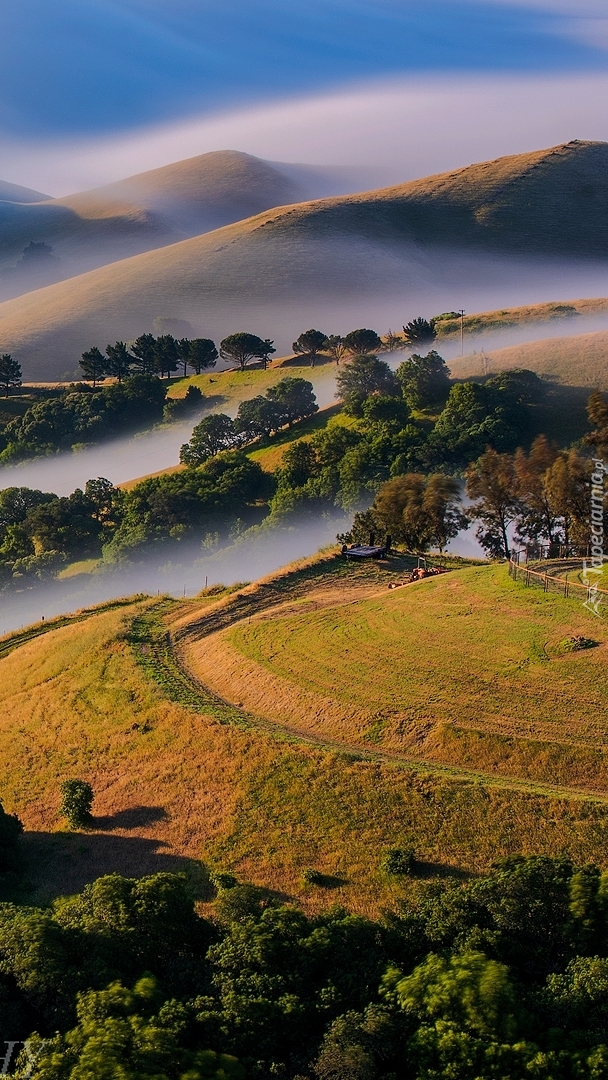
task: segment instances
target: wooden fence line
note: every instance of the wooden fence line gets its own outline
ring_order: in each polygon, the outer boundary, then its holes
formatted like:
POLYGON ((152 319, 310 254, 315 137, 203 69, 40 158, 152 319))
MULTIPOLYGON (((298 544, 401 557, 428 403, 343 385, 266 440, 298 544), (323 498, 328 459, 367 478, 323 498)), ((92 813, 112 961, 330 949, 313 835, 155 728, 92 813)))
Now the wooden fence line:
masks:
POLYGON ((542 572, 531 570, 527 564, 522 565, 512 556, 509 560, 509 575, 515 580, 523 580, 526 586, 535 585, 542 587, 545 592, 552 592, 560 594, 567 598, 571 595, 571 590, 575 590, 575 595, 584 595, 587 602, 602 596, 608 597, 608 591, 577 582, 569 581, 567 575, 563 578, 550 575, 547 571, 542 572))

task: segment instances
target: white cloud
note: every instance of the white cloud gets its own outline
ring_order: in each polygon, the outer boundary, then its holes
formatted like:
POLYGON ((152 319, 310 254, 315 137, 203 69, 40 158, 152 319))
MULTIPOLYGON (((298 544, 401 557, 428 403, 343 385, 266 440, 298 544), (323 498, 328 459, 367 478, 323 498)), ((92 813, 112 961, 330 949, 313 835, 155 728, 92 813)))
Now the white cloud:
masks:
POLYGON ((608 140, 608 74, 560 76, 430 76, 364 85, 334 92, 136 132, 117 138, 67 144, 2 144, 1 149, 1 178, 59 195, 103 183, 187 157, 218 149, 236 149, 274 160, 352 167, 377 166, 379 183, 392 183, 502 155, 532 150, 576 138, 608 140))

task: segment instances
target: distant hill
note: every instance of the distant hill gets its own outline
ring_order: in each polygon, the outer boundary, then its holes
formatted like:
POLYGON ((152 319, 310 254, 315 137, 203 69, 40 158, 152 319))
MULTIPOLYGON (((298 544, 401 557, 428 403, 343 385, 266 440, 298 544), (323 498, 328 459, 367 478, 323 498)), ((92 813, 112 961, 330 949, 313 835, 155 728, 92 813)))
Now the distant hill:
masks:
MULTIPOLYGON (((543 151, 509 157, 379 191, 313 201, 277 208, 206 234, 130 258, 0 305, 0 340, 21 359, 31 377, 49 376, 76 361, 80 352, 94 342, 134 336, 151 328, 155 316, 184 317, 213 337, 244 326, 274 337, 283 324, 287 335, 325 310, 334 322, 325 332, 335 332, 339 304, 349 303, 358 320, 373 301, 398 296, 402 303, 436 305, 441 297, 519 289, 548 292, 559 267, 566 263, 573 281, 583 266, 595 268, 600 281, 602 260, 608 256, 608 144, 574 142, 543 151)), ((155 208, 163 201, 164 179, 155 190, 155 208)), ((158 209, 145 209, 145 215, 158 214, 158 209)))
POLYGON ((301 167, 301 179, 250 155, 232 150, 205 154, 127 178, 122 181, 60 199, 52 199, 38 193, 0 184, 0 296, 18 295, 52 281, 61 280, 90 269, 254 215, 270 207, 307 198, 311 190, 323 189, 323 176, 301 167), (15 266, 29 243, 43 243, 53 248, 56 265, 15 266))

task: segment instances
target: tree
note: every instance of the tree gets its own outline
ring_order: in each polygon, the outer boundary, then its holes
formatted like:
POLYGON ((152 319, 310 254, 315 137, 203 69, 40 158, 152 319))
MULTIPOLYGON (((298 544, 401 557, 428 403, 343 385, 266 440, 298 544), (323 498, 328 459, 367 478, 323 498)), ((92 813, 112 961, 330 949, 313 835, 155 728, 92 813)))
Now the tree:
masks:
POLYGON ((5 389, 5 397, 8 397, 11 387, 17 387, 22 385, 22 372, 20 364, 9 354, 2 354, 0 357, 0 385, 5 389))
POLYGON ((161 376, 166 372, 168 379, 171 374, 177 370, 180 358, 175 339, 171 334, 165 334, 156 339, 155 349, 157 368, 161 376))
POLYGON ((342 337, 338 335, 329 335, 326 340, 325 346, 325 350, 335 361, 338 366, 347 353, 347 350, 342 337))
POLYGON ((514 468, 517 484, 517 492, 522 504, 522 510, 518 519, 517 534, 518 540, 527 539, 537 541, 544 538, 550 545, 554 542, 559 520, 562 515, 551 495, 550 475, 559 453, 557 446, 549 443, 545 435, 540 435, 534 441, 527 455, 523 449, 519 448, 514 456, 514 468))
POLYGON ((587 413, 589 422, 595 425, 593 430, 585 435, 584 442, 592 447, 601 455, 608 455, 608 402, 604 396, 599 390, 595 390, 590 396, 587 403, 587 413))
POLYGON ((123 341, 118 341, 113 345, 108 344, 105 351, 108 358, 106 365, 106 374, 115 377, 120 384, 123 378, 129 375, 133 361, 133 358, 129 352, 127 345, 123 341))
POLYGON ((326 335, 316 329, 311 329, 300 334, 298 338, 293 343, 292 348, 294 353, 306 355, 310 358, 310 366, 314 368, 316 359, 319 354, 324 348, 328 340, 326 335))
MULTIPOLYGON (((197 375, 201 374, 201 370, 215 366, 219 354, 214 341, 212 339, 200 338, 195 338, 190 341, 187 359, 187 363, 194 369, 197 375)), ((184 365, 184 375, 185 373, 185 363, 184 365)))
POLYGON ((107 362, 100 350, 95 346, 82 354, 80 364, 85 380, 92 382, 94 388, 99 381, 105 380, 106 372, 107 362))
POLYGON ((259 355, 263 365, 264 370, 266 370, 270 356, 275 353, 274 342, 270 339, 263 339, 262 345, 260 348, 259 355))
POLYGON ((508 454, 500 454, 490 447, 466 472, 467 495, 475 501, 468 511, 471 518, 480 520, 482 524, 476 531, 476 535, 482 547, 493 557, 510 559, 510 543, 508 533, 508 528, 521 512, 521 503, 518 496, 517 481, 513 456, 508 454))
POLYGON ((432 474, 427 477, 418 473, 409 473, 385 482, 376 495, 371 512, 379 529, 389 534, 398 542, 403 542, 409 550, 418 551, 426 550, 431 546, 437 546, 440 550, 467 525, 467 519, 460 510, 460 489, 457 481, 442 474, 432 474))
POLYGON ((290 428, 294 422, 313 416, 318 410, 317 404, 312 383, 302 378, 288 376, 272 387, 268 388, 266 397, 279 409, 280 419, 279 427, 287 424, 290 428))
POLYGON ((428 321, 423 318, 419 317, 407 323, 403 328, 404 337, 406 345, 413 348, 423 346, 429 346, 434 342, 437 336, 434 319, 428 321))
POLYGON ((156 340, 152 334, 147 333, 139 336, 131 346, 131 351, 135 359, 133 365, 139 375, 155 375, 158 371, 158 356, 156 346, 156 340))
POLYGON ((261 395, 240 403, 234 426, 235 430, 246 442, 262 436, 268 436, 273 430, 277 430, 282 425, 283 415, 281 407, 267 397, 261 395))
POLYGON ((224 450, 229 449, 235 445, 236 439, 234 422, 228 415, 219 413, 205 417, 194 429, 189 443, 183 445, 180 452, 180 461, 189 466, 197 466, 224 450))
POLYGON ((425 356, 414 354, 399 366, 396 372, 397 378, 401 384, 403 396, 411 407, 419 409, 445 402, 450 390, 450 379, 449 370, 443 358, 433 349, 425 356))
POLYGON ((403 350, 404 346, 404 339, 401 335, 394 333, 390 328, 382 339, 383 347, 389 352, 391 352, 403 350))
POLYGON ((78 779, 64 781, 61 785, 61 812, 67 819, 69 824, 74 828, 85 827, 91 824, 92 820, 91 812, 93 797, 93 790, 90 784, 78 779))
POLYGON ((388 364, 376 356, 364 355, 358 355, 336 375, 336 383, 338 392, 336 396, 341 398, 348 413, 355 416, 361 416, 363 403, 368 396, 375 393, 386 394, 396 396, 398 392, 398 383, 388 364))
POLYGON ((237 332, 223 339, 220 343, 220 356, 225 359, 236 363, 239 369, 243 371, 252 360, 262 360, 265 367, 269 354, 274 352, 273 343, 267 339, 262 339, 256 335, 245 332, 237 332))
POLYGON ((364 355, 376 352, 382 348, 382 341, 376 332, 372 330, 362 328, 350 332, 344 337, 343 342, 345 350, 354 356, 364 355))

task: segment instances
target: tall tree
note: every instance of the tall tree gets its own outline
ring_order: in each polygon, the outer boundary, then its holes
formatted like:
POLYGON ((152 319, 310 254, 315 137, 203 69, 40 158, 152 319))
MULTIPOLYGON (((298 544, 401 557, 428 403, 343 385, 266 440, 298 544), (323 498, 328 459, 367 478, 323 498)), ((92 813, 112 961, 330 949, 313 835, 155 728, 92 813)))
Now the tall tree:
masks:
POLYGON ((434 349, 425 356, 414 354, 400 365, 395 373, 401 385, 403 396, 410 406, 416 408, 421 408, 445 402, 450 390, 449 370, 443 358, 434 349))
POLYGON ((202 369, 214 367, 219 355, 215 343, 212 339, 202 338, 195 338, 190 341, 190 347, 188 359, 188 363, 195 371, 198 376, 202 369))
POLYGON ((338 366, 342 360, 343 360, 347 353, 347 349, 344 343, 344 339, 338 335, 329 335, 326 340, 325 350, 335 361, 338 366))
POLYGON ((119 383, 130 373, 133 358, 129 352, 127 345, 123 341, 118 341, 113 345, 108 344, 105 351, 108 358, 106 366, 106 373, 111 376, 115 377, 119 383))
POLYGON ((426 346, 430 346, 435 340, 437 336, 434 318, 429 321, 423 318, 419 317, 403 326, 404 339, 407 346, 414 348, 426 346))
POLYGON ((94 388, 99 381, 104 381, 106 374, 107 362, 100 350, 96 346, 87 351, 83 352, 80 363, 84 379, 92 382, 94 388))
POLYGON ((281 420, 280 427, 287 423, 290 427, 293 423, 311 416, 317 412, 318 408, 312 383, 302 378, 286 377, 267 391, 267 398, 279 408, 281 420))
POLYGON ((545 540, 550 544, 555 541, 561 515, 552 497, 549 482, 552 468, 559 454, 557 446, 549 442, 545 435, 540 435, 534 441, 527 455, 523 449, 519 448, 514 456, 514 468, 517 485, 517 492, 522 504, 522 509, 518 519, 517 532, 518 540, 545 540))
POLYGON ((355 416, 361 416, 363 403, 370 394, 376 393, 398 395, 399 386, 395 377, 388 364, 377 357, 372 355, 358 355, 336 375, 337 394, 343 401, 347 412, 355 416))
POLYGON ((382 342, 379 336, 375 331, 364 328, 360 328, 350 332, 344 337, 343 342, 346 351, 353 355, 364 355, 376 352, 382 348, 382 342))
POLYGON ((469 516, 473 519, 479 519, 481 523, 476 532, 477 537, 482 547, 493 557, 509 559, 510 555, 509 527, 519 516, 522 508, 519 497, 513 456, 506 453, 501 454, 490 447, 467 471, 466 475, 468 496, 475 501, 468 509, 469 516))
POLYGON ((237 439, 234 422, 228 415, 219 413, 205 417, 194 429, 189 443, 183 445, 180 452, 180 461, 189 466, 196 466, 219 453, 235 446, 237 439))
POLYGON ((292 349, 295 354, 305 355, 309 357, 311 367, 314 367, 317 357, 323 350, 327 343, 327 336, 320 331, 314 329, 310 329, 300 334, 298 338, 293 342, 292 349))
POLYGON ((461 496, 458 481, 441 474, 432 474, 427 477, 418 473, 409 473, 390 480, 382 485, 374 501, 371 512, 376 526, 388 533, 399 542, 404 542, 409 550, 423 551, 434 545, 442 551, 449 540, 456 536, 467 523, 467 519, 460 509, 461 496))
POLYGON ((139 336, 131 346, 131 352, 135 358, 133 365, 139 374, 146 375, 153 375, 158 373, 158 358, 156 346, 156 340, 152 334, 147 333, 139 336))
POLYGON ((177 370, 180 358, 175 339, 171 334, 167 334, 157 337, 155 347, 157 365, 158 371, 161 377, 166 373, 168 378, 177 370))
POLYGON ((590 423, 594 424, 594 429, 585 436, 585 443, 595 448, 599 454, 608 455, 608 402, 604 396, 599 390, 595 390, 590 396, 587 403, 587 413, 590 423))
POLYGON ((11 387, 17 387, 22 385, 22 372, 20 364, 9 354, 2 354, 0 357, 0 385, 4 388, 5 394, 8 398, 11 387))
POLYGON ((246 366, 254 360, 267 360, 269 354, 274 351, 272 344, 268 339, 262 339, 256 335, 245 332, 238 332, 224 338, 220 343, 220 356, 224 359, 234 362, 240 370, 245 370, 246 366))

